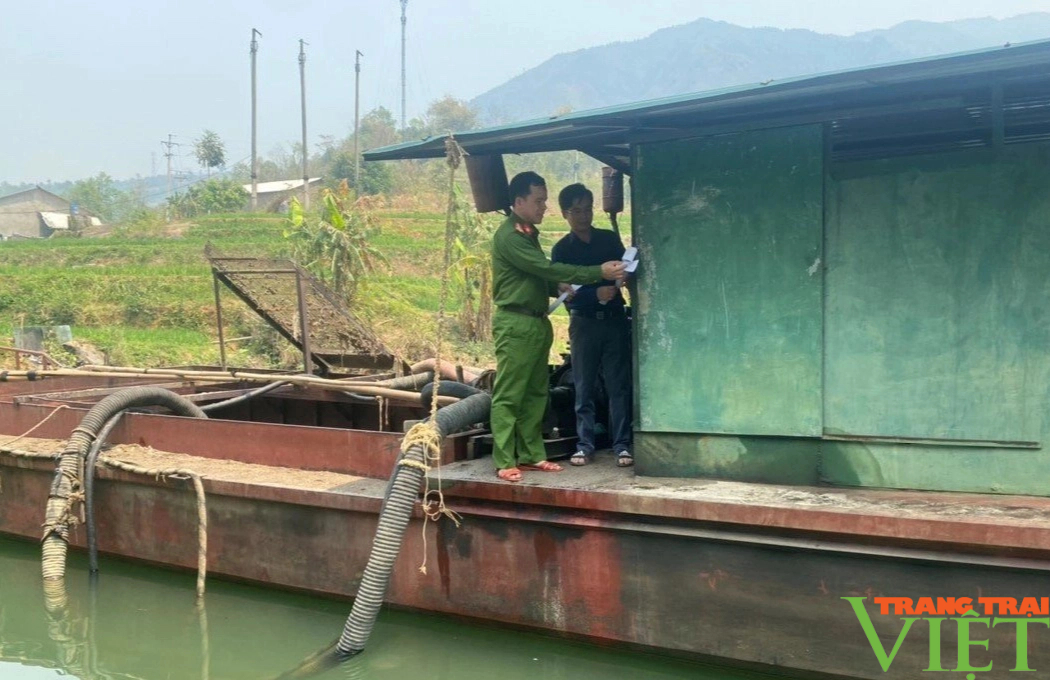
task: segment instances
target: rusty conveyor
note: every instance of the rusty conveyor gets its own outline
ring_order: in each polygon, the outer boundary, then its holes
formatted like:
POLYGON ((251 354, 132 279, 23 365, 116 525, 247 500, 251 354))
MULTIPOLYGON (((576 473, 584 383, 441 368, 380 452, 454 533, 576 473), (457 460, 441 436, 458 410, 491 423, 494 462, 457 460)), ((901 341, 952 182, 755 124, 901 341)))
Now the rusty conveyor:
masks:
MULTIPOLYGON (((222 283, 268 324, 304 353, 322 373, 338 372, 344 369, 391 369, 397 360, 377 336, 349 310, 328 287, 290 260, 281 258, 221 257, 209 247, 206 252, 215 280, 222 283)), ((221 311, 216 284, 216 301, 221 333, 221 311)))

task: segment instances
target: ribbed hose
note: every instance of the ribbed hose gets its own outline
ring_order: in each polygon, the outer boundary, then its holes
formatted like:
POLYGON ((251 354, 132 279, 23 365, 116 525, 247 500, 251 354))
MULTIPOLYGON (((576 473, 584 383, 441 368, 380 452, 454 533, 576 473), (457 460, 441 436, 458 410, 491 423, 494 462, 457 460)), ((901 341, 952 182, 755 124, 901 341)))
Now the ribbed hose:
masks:
POLYGON ((397 378, 393 378, 372 383, 363 383, 365 384, 385 387, 389 389, 412 391, 418 391, 425 385, 433 381, 434 375, 434 371, 426 371, 421 373, 408 375, 397 378))
MULTIPOLYGON (((464 399, 468 397, 482 392, 482 390, 463 383, 454 381, 442 380, 439 384, 438 392, 440 396, 449 396, 464 399)), ((420 399, 423 404, 430 404, 433 395, 434 383, 430 382, 423 387, 420 392, 420 399)))
POLYGON ((64 576, 72 504, 80 490, 79 465, 88 452, 91 445, 108 420, 121 411, 134 407, 155 406, 166 407, 176 415, 198 418, 207 418, 206 414, 192 402, 166 389, 156 387, 145 386, 128 388, 108 396, 92 407, 72 434, 60 458, 46 508, 42 554, 42 572, 45 581, 61 580, 64 576))
MULTIPOLYGON (((344 655, 355 655, 364 649, 382 605, 391 574, 403 540, 404 533, 419 495, 420 486, 425 473, 425 452, 422 444, 409 448, 394 469, 389 496, 380 515, 371 553, 351 611, 337 645, 338 651, 344 655)), ((486 393, 479 393, 436 411, 435 424, 442 437, 449 433, 488 419, 492 398, 486 393)))

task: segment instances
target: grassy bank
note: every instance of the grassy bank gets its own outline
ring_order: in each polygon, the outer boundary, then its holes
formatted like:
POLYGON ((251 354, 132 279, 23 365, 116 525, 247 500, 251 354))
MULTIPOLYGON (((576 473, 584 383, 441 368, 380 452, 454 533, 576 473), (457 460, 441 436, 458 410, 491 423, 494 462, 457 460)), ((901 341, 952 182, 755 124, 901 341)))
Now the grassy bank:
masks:
MULTIPOLYGON (((211 274, 203 252, 207 243, 225 256, 288 256, 284 218, 267 215, 236 214, 204 217, 188 223, 121 228, 105 236, 0 242, 0 331, 9 345, 15 327, 69 325, 76 339, 87 341, 108 354, 111 363, 129 365, 216 364, 219 355, 211 274)), ((378 210, 377 215, 382 231, 374 242, 389 263, 363 283, 353 308, 390 348, 410 361, 434 355, 445 217, 441 211, 378 210)), ((250 338, 228 344, 231 364, 260 367, 286 367, 296 364, 295 351, 228 292, 222 298, 227 338, 250 338)), ((452 322, 449 335, 451 353, 462 362, 474 365, 492 363, 490 343, 466 343, 452 322)), ((550 216, 543 236, 547 249, 565 232, 564 223, 556 213, 550 216)), ((556 342, 555 352, 564 347, 565 316, 554 319, 562 340, 556 342)), ((451 316, 461 308, 455 291, 448 302, 451 316)))

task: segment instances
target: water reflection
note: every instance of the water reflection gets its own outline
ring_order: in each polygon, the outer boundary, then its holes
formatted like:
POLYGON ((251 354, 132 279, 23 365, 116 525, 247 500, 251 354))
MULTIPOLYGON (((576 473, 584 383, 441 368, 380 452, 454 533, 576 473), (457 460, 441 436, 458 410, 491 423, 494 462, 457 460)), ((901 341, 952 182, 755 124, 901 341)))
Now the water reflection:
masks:
MULTIPOLYGON (((194 576, 111 561, 105 562, 95 590, 90 587, 83 555, 71 555, 66 578, 67 607, 51 613, 45 609, 40 577, 39 546, 0 539, 0 676, 6 680, 53 680, 63 675, 89 680, 262 680, 279 677, 334 640, 341 630, 350 604, 211 580, 204 610, 194 605, 194 576)), ((538 635, 463 625, 443 618, 387 611, 382 614, 367 651, 314 677, 323 680, 345 678, 398 679, 418 677, 430 680, 515 679, 587 680, 593 678, 698 678, 720 680, 743 678, 747 675, 651 656, 552 640, 538 635)))

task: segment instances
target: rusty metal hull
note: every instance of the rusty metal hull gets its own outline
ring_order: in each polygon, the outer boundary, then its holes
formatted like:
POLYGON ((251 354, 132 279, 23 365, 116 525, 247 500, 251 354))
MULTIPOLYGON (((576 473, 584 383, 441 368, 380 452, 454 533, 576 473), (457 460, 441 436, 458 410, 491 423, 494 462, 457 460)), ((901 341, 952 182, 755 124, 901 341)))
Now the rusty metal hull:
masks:
MULTIPOLYGON (((426 575, 419 572, 424 553, 421 519, 413 520, 390 587, 390 604, 537 629, 609 643, 624 643, 736 663, 860 677, 906 677, 927 666, 925 631, 912 632, 888 675, 882 672, 844 596, 952 596, 990 594, 1020 597, 1039 593, 1047 575, 1037 560, 995 564, 995 559, 907 549, 893 551, 850 543, 722 530, 698 523, 464 500, 453 505, 464 517, 459 529, 447 522, 427 527, 426 575)), ((368 479, 351 492, 324 492, 214 482, 208 483, 209 569, 215 575, 337 596, 352 596, 368 555, 381 501, 382 482, 368 479)), ((194 498, 185 489, 106 471, 98 488, 100 548, 107 553, 192 569, 196 558, 194 498)), ((41 515, 53 471, 38 461, 1 461, 0 531, 31 539, 39 538, 41 515)), ((999 639, 989 655, 1003 669, 1012 667, 1012 641, 999 639)), ((1035 649, 1030 659, 1033 668, 1050 665, 1050 655, 1035 649)), ((899 631, 880 630, 889 649, 899 631)), ((954 658, 954 641, 945 642, 945 658, 954 658)), ((83 531, 74 535, 74 544, 83 546, 83 531)))
MULTIPOLYGON (((622 644, 761 668, 865 678, 913 677, 929 665, 928 630, 916 625, 885 674, 844 596, 916 597, 1043 596, 1050 565, 1050 500, 1003 498, 992 502, 1007 519, 997 523, 981 517, 856 510, 861 499, 873 503, 918 502, 903 492, 856 491, 849 507, 779 507, 769 503, 740 504, 695 497, 685 487, 672 494, 653 495, 648 484, 553 483, 539 473, 521 485, 498 484, 482 462, 446 476, 447 501, 464 518, 460 528, 446 521, 424 527, 419 516, 410 525, 388 594, 389 604, 615 644, 622 644)), ((398 434, 220 421, 187 421, 163 416, 134 415, 121 428, 119 439, 209 457, 230 456, 289 467, 309 455, 313 467, 363 475, 345 486, 322 490, 206 479, 209 524, 208 567, 212 575, 341 597, 352 597, 369 553, 398 434)), ((96 502, 102 552, 190 570, 196 566, 196 509, 193 494, 175 481, 163 482, 109 469, 100 471, 96 502)), ((37 540, 54 466, 48 461, 0 456, 0 533, 37 540)), ((0 402, 0 433, 20 434, 54 408, 0 402)), ((988 650, 974 649, 973 660, 994 663, 992 677, 1013 667, 1015 637, 997 631, 988 650)), ((60 438, 83 414, 68 408, 58 412, 35 434, 60 438)), ((1050 667, 1045 631, 1031 630, 1029 665, 1037 670, 1050 667)), ((899 618, 873 615, 883 646, 891 650, 901 626, 899 618)), ((941 645, 946 667, 953 669, 957 646, 953 630, 946 631, 941 645)), ((969 497, 942 494, 941 502, 965 507, 969 497)), ((73 545, 83 547, 83 529, 73 533, 73 545)))

